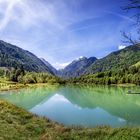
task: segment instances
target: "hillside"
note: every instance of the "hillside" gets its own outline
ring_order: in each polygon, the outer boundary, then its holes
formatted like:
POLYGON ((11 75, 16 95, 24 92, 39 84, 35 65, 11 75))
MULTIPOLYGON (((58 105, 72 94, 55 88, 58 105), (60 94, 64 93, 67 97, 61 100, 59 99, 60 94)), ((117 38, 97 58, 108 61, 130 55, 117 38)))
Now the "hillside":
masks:
POLYGON ((91 65, 91 64, 97 60, 97 58, 93 57, 88 58, 84 57, 82 57, 78 59, 73 61, 73 62, 66 67, 62 70, 59 70, 58 72, 58 76, 66 78, 75 77, 77 77, 83 74, 84 70, 91 65))
POLYGON ((47 61, 43 58, 40 58, 45 65, 56 75, 57 74, 57 70, 47 61))
POLYGON ((140 61, 135 64, 133 65, 137 67, 140 66, 140 61))
POLYGON ((93 73, 106 71, 111 70, 115 70, 123 68, 128 68, 128 67, 133 65, 140 61, 140 44, 136 44, 136 45, 126 47, 126 48, 112 53, 105 57, 96 61, 84 71, 84 74, 91 74, 93 73))
POLYGON ((46 72, 53 73, 40 59, 33 54, 28 51, 22 49, 14 45, 4 42, 5 41, 0 41, 0 67, 15 67, 13 68, 23 66, 24 69, 28 71, 41 72, 46 72))

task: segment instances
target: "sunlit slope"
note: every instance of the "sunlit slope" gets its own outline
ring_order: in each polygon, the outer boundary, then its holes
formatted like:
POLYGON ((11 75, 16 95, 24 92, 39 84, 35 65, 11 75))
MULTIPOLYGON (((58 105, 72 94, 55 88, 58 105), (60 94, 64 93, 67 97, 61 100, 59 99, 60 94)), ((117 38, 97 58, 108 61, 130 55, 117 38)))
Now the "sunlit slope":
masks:
POLYGON ((126 48, 112 53, 103 58, 96 61, 89 67, 87 69, 86 68, 84 73, 88 74, 93 73, 104 71, 112 70, 116 70, 122 68, 128 68, 128 67, 133 65, 140 61, 140 44, 136 44, 136 45, 126 47, 126 48))

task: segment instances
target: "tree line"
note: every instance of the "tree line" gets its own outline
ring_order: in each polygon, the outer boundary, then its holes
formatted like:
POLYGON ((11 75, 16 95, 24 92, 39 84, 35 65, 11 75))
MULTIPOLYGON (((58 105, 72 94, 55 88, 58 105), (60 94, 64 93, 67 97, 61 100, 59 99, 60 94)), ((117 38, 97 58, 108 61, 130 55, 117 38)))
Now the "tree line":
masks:
POLYGON ((67 82, 76 83, 83 83, 100 84, 108 85, 113 84, 124 84, 129 83, 133 84, 140 85, 140 66, 132 66, 129 68, 125 68, 118 70, 111 71, 110 69, 110 71, 100 72, 94 74, 82 75, 81 77, 77 78, 72 78, 68 80, 67 81, 67 82))
POLYGON ((10 81, 26 84, 28 84, 33 83, 31 84, 40 83, 58 83, 62 84, 69 83, 75 83, 100 84, 104 85, 117 84, 122 84, 129 83, 133 84, 140 85, 140 65, 138 66, 132 66, 128 68, 127 67, 122 69, 117 70, 113 70, 102 72, 98 72, 94 74, 83 75, 79 77, 71 78, 66 80, 50 74, 48 73, 42 73, 32 72, 28 72, 23 69, 23 67, 13 69, 9 69, 5 68, 6 69, 0 69, 0 76, 1 78, 5 78, 10 81))
POLYGON ((43 83, 59 83, 60 79, 57 77, 53 75, 46 72, 28 72, 23 69, 23 67, 19 67, 21 68, 1 68, 0 71, 0 77, 2 78, 6 78, 6 80, 20 83, 24 84, 28 84, 43 83))

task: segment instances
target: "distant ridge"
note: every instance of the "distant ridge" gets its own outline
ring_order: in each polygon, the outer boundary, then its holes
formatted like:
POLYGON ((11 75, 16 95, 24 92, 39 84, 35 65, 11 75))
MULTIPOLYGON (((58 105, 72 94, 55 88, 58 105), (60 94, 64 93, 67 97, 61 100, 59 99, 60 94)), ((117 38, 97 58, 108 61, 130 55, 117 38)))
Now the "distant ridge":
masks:
POLYGON ((57 70, 47 61, 43 58, 40 58, 43 63, 56 75, 57 74, 57 70))
POLYGON ((111 70, 115 70, 124 68, 125 69, 129 68, 129 67, 134 65, 136 66, 140 65, 140 44, 135 44, 137 45, 132 45, 125 48, 111 53, 105 57, 101 59, 97 59, 96 57, 85 58, 87 57, 80 57, 80 58, 75 60, 62 70, 59 70, 58 73, 59 76, 65 78, 69 78, 78 77, 82 75, 89 74, 93 74, 97 72, 102 72, 111 70))
POLYGON ((65 78, 68 78, 77 77, 83 74, 84 70, 96 61, 97 59, 96 57, 92 57, 88 58, 84 57, 80 57, 80 58, 75 60, 63 69, 58 71, 58 76, 65 78))
POLYGON ((105 57, 96 61, 86 69, 85 68, 84 74, 91 74, 93 73, 106 71, 110 70, 114 70, 123 68, 127 68, 139 62, 140 60, 140 44, 135 44, 137 45, 132 45, 125 48, 121 50, 114 52, 113 52, 105 57))
POLYGON ((42 58, 40 59, 32 53, 16 46, 5 42, 1 40, 0 41, 0 67, 12 67, 14 68, 23 66, 23 68, 27 71, 42 72, 46 72, 68 79, 66 78, 71 78, 78 77, 85 74, 93 74, 97 72, 102 72, 110 70, 115 70, 124 68, 128 68, 131 66, 136 66, 140 65, 140 44, 132 45, 125 48, 121 50, 113 52, 101 59, 97 59, 96 57, 89 57, 91 58, 84 57, 80 57, 80 58, 75 60, 63 69, 57 71, 49 62, 42 58))
POLYGON ((48 67, 36 56, 32 53, 28 51, 22 49, 16 46, 5 42, 1 40, 0 41, 0 67, 14 67, 14 68, 18 67, 23 66, 25 70, 29 71, 40 72, 47 72, 53 74, 52 70, 48 67))

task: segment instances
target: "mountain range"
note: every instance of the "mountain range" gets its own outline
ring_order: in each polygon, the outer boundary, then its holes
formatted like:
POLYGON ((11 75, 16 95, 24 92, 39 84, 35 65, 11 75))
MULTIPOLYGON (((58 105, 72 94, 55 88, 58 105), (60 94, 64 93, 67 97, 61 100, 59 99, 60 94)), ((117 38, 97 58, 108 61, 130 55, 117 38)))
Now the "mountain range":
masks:
POLYGON ((57 75, 57 70, 47 61, 43 58, 40 58, 40 61, 41 59, 43 63, 52 71, 54 75, 57 75))
POLYGON ((60 77, 65 78, 69 78, 78 77, 84 74, 93 74, 97 72, 102 72, 110 70, 114 70, 123 68, 127 68, 133 65, 140 65, 140 44, 132 45, 125 48, 121 50, 114 52, 111 53, 105 57, 100 59, 98 59, 95 57, 89 57, 91 58, 83 57, 78 58, 80 59, 75 60, 63 69, 61 70, 56 70, 49 62, 42 58, 39 58, 30 52, 22 49, 14 45, 7 43, 3 41, 0 41, 0 67, 18 67, 23 66, 25 70, 29 71, 42 72, 47 72, 60 77))
POLYGON ((85 70, 84 74, 92 74, 98 72, 102 72, 110 70, 113 70, 111 71, 124 68, 127 68, 139 62, 140 60, 140 44, 135 44, 137 45, 132 45, 125 48, 121 50, 114 52, 113 52, 105 57, 96 61, 89 67, 85 70))
POLYGON ((81 75, 82 75, 86 68, 87 68, 97 60, 97 58, 95 57, 89 57, 91 58, 83 57, 78 58, 80 59, 75 60, 63 69, 58 71, 58 76, 65 78, 76 77, 80 76, 81 75))
POLYGON ((112 70, 112 71, 115 70, 124 68, 128 68, 133 65, 137 66, 140 65, 140 44, 135 44, 137 45, 132 45, 125 48, 121 50, 117 51, 111 53, 105 57, 100 59, 95 58, 97 57, 92 57, 88 58, 84 57, 74 61, 62 70, 60 71, 59 76, 66 78, 78 77, 79 76, 86 74, 93 74, 97 72, 102 72, 112 70))
POLYGON ((24 69, 28 71, 41 72, 47 72, 53 74, 53 72, 45 63, 32 53, 28 51, 22 49, 14 45, 7 43, 3 41, 0 41, 0 67, 12 67, 14 68, 23 66, 24 69))

